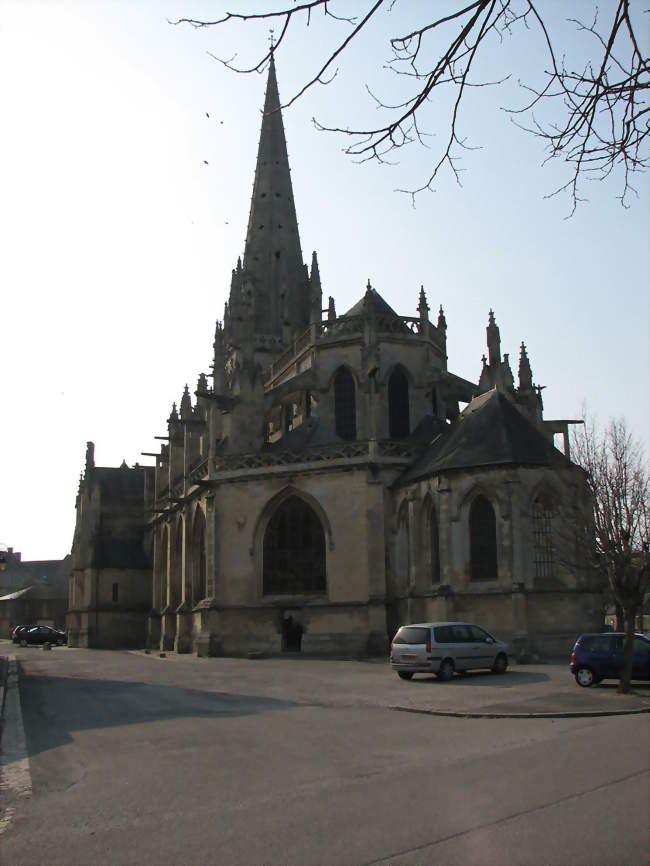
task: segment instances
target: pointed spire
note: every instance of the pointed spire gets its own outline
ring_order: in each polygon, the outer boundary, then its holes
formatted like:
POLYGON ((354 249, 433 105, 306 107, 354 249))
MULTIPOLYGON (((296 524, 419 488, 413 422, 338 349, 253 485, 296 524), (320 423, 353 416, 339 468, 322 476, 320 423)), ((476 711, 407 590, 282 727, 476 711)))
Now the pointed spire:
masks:
POLYGON ((202 372, 199 375, 197 382, 197 392, 202 393, 206 392, 208 389, 208 384, 206 374, 202 372))
POLYGON ((486 330, 489 361, 489 366, 496 366, 501 362, 500 343, 500 334, 499 329, 496 323, 493 310, 489 310, 489 322, 486 330))
POLYGON ((445 331, 447 330, 447 324, 442 305, 440 305, 439 310, 437 324, 438 329, 445 331))
POLYGON ((174 402, 173 405, 172 410, 168 419, 168 423, 171 424, 178 422, 179 419, 178 414, 176 402, 174 402))
POLYGON ((287 304, 291 329, 295 330, 306 327, 309 321, 310 307, 309 285, 306 284, 288 158, 273 53, 269 63, 267 84, 243 262, 244 278, 250 283, 255 318, 254 329, 256 333, 282 335, 282 321, 279 297, 282 281, 288 288, 287 304))
POLYGON ((322 319, 322 289, 316 250, 312 252, 312 256, 311 273, 309 278, 310 284, 310 294, 311 298, 310 313, 310 323, 320 323, 322 319))
POLYGON ((532 389, 533 385, 532 376, 532 371, 527 354, 525 343, 522 341, 520 349, 519 369, 518 373, 519 383, 519 389, 526 390, 532 389))
POLYGON ((186 383, 180 403, 180 414, 181 420, 189 420, 192 416, 192 410, 191 397, 190 397, 188 385, 186 383))
POLYGON ((419 297, 419 301, 417 309, 419 313, 420 319, 428 321, 428 317, 429 307, 427 303, 426 296, 423 285, 421 285, 419 297))

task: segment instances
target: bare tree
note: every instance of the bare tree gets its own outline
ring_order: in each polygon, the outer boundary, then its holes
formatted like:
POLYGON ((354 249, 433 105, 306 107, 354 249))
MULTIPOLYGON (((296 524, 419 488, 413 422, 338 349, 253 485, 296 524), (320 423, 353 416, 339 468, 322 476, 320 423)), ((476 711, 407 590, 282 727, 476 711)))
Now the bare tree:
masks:
MULTIPOLYGON (((631 0, 608 3, 601 21, 596 5, 590 20, 567 19, 588 42, 589 60, 584 64, 557 53, 544 13, 549 4, 543 0, 450 0, 447 13, 432 19, 431 10, 440 8, 440 4, 419 4, 422 19, 419 27, 389 39, 385 65, 408 81, 408 95, 400 102, 391 105, 367 89, 376 106, 383 110, 385 122, 369 127, 328 126, 313 119, 318 129, 347 135, 353 140, 344 150, 359 160, 388 161, 392 153, 415 141, 429 147, 422 123, 433 96, 451 90, 447 135, 439 152, 433 157, 431 173, 418 189, 400 190, 412 194, 431 189, 442 168, 448 167, 460 184, 458 160, 462 151, 471 148, 461 131, 461 107, 468 88, 503 83, 474 80, 475 70, 484 56, 521 28, 538 29, 548 58, 542 87, 522 83, 528 98, 525 105, 511 112, 517 125, 543 140, 549 160, 562 159, 570 166, 568 180, 550 194, 569 193, 572 214, 581 198, 581 182, 587 178, 606 179, 616 168, 621 170, 620 202, 625 206, 633 189, 630 176, 648 166, 650 61, 637 37, 638 18, 649 11, 631 0), (537 117, 547 106, 552 109, 548 120, 537 117)), ((215 58, 234 71, 245 73, 262 70, 272 55, 286 43, 292 22, 299 19, 308 26, 319 12, 333 25, 347 28, 334 50, 318 63, 313 74, 284 105, 289 106, 317 83, 328 84, 336 75, 338 60, 380 11, 394 11, 401 0, 367 0, 365 14, 349 18, 349 3, 335 0, 266 0, 261 12, 228 12, 214 20, 181 19, 175 22, 210 28, 236 22, 276 22, 279 32, 277 41, 261 51, 258 61, 246 67, 236 65, 235 58, 215 58)))
POLYGON ((642 447, 631 435, 623 419, 611 421, 604 434, 600 435, 593 420, 586 419, 583 427, 573 434, 572 457, 585 471, 593 508, 593 528, 588 531, 587 546, 596 565, 605 574, 614 599, 622 611, 626 636, 624 651, 624 666, 618 690, 623 693, 629 692, 634 650, 634 636, 636 615, 643 607, 647 592, 650 561, 647 548, 650 538, 650 481, 642 447))

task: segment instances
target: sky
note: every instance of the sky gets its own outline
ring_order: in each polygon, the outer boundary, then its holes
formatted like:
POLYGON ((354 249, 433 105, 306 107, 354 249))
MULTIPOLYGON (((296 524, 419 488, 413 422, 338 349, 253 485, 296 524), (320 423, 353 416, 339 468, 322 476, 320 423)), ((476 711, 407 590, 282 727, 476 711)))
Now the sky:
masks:
MULTIPOLYGON (((198 29, 169 22, 181 17, 212 18, 235 4, 214 0, 2 0, 0 20, 0 104, 4 130, 0 140, 0 540, 30 560, 64 557, 71 549, 75 518, 75 499, 87 441, 94 440, 97 466, 154 462, 141 452, 157 451, 171 407, 210 365, 215 321, 221 318, 237 256, 243 253, 265 86, 265 75, 235 75, 210 55, 257 62, 268 41, 268 24, 198 29)), ((341 60, 333 83, 314 88, 283 113, 304 259, 317 249, 324 297, 332 295, 341 314, 363 295, 367 279, 399 314, 415 316, 420 285, 424 286, 433 318, 442 303, 448 324, 448 370, 475 382, 480 374, 489 309, 493 309, 516 376, 521 340, 526 342, 535 382, 544 386, 544 418, 580 419, 584 405, 603 427, 611 417, 622 417, 647 450, 650 443, 649 383, 649 193, 647 176, 634 179, 640 197, 626 210, 619 204, 620 178, 588 184, 586 201, 570 219, 567 197, 545 197, 567 179, 564 165, 546 164, 541 143, 515 127, 503 107, 521 107, 525 99, 519 83, 539 83, 544 64, 539 34, 523 29, 489 50, 479 71, 488 81, 512 74, 504 86, 470 90, 461 115, 462 132, 474 149, 463 154, 461 187, 448 172, 414 202, 394 190, 420 185, 446 132, 444 104, 432 103, 424 119, 430 148, 409 147, 394 165, 357 164, 342 152, 346 139, 318 131, 311 119, 344 127, 378 119, 365 85, 393 100, 406 84, 384 68, 389 37, 406 31, 421 15, 422 5, 402 2, 385 11, 341 60)), ((346 26, 318 18, 307 29, 296 24, 275 59, 281 98, 287 101, 313 73, 346 26)), ((574 27, 563 21, 564 3, 547 0, 548 21, 563 49, 580 56, 586 49, 574 27)), ((345 11, 365 12, 369 3, 345 0, 345 11)))

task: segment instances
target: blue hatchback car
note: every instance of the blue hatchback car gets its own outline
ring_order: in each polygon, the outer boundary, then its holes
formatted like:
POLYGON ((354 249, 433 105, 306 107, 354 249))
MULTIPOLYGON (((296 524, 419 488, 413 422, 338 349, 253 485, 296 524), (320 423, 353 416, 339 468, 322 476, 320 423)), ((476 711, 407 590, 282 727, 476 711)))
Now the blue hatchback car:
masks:
MULTIPOLYGON (((625 634, 620 632, 611 632, 596 634, 583 634, 577 640, 572 651, 570 669, 578 684, 583 687, 589 687, 607 678, 620 678, 623 662, 623 651, 625 634)), ((632 680, 650 680, 650 640, 638 633, 634 638, 634 659, 632 673, 632 680)))

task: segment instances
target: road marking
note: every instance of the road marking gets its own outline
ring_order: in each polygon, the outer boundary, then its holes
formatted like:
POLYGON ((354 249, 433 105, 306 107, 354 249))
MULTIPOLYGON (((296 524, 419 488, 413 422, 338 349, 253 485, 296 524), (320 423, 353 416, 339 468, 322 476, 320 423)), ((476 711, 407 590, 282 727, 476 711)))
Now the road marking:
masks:
MULTIPOLYGON (((26 744, 19 690, 17 665, 15 657, 9 655, 2 734, 0 749, 0 792, 5 800, 9 798, 18 798, 23 799, 31 797, 32 789, 29 759, 26 744)), ((0 835, 7 832, 11 826, 15 809, 8 804, 0 815, 0 835)))

